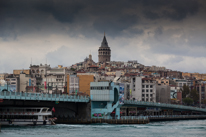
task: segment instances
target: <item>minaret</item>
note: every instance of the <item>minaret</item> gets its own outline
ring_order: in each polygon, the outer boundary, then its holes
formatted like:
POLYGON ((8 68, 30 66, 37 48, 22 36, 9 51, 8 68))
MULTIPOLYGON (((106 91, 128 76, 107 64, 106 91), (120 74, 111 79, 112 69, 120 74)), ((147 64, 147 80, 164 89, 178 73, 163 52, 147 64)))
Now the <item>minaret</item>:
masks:
POLYGON ((92 60, 92 56, 93 55, 89 54, 89 59, 92 60))
POLYGON ((99 62, 103 63, 104 62, 110 62, 111 55, 111 51, 109 45, 108 47, 108 43, 106 39, 105 33, 104 32, 103 42, 102 40, 101 47, 99 47, 98 54, 98 56, 99 62))

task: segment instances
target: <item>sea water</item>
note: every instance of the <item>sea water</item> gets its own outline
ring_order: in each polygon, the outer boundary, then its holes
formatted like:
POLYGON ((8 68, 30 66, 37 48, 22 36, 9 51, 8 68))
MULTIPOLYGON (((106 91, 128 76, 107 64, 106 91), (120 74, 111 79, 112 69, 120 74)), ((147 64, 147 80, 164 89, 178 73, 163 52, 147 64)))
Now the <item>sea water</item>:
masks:
POLYGON ((148 124, 141 124, 143 125, 137 124, 94 124, 84 125, 78 124, 80 125, 68 124, 63 124, 40 126, 12 126, 2 127, 0 134, 0 137, 137 137, 141 136, 146 137, 163 137, 167 136, 176 137, 182 136, 187 137, 206 137, 206 120, 183 120, 182 121, 178 121, 156 122, 152 122, 148 124))

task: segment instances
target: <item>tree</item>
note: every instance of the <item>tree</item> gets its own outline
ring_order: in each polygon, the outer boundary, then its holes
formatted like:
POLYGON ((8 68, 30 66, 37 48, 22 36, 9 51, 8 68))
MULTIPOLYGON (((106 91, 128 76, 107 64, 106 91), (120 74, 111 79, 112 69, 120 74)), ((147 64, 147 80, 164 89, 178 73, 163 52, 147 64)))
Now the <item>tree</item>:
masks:
POLYGON ((190 98, 184 98, 183 101, 186 105, 190 105, 193 104, 193 100, 190 98))
POLYGON ((197 90, 196 89, 192 89, 190 93, 190 98, 193 99, 193 100, 196 104, 199 100, 199 94, 197 90))
POLYGON ((189 86, 188 86, 184 84, 182 88, 180 89, 182 93, 182 98, 186 98, 187 96, 188 94, 189 96, 190 91, 189 86))
POLYGON ((71 68, 70 70, 75 71, 76 69, 75 68, 71 68))

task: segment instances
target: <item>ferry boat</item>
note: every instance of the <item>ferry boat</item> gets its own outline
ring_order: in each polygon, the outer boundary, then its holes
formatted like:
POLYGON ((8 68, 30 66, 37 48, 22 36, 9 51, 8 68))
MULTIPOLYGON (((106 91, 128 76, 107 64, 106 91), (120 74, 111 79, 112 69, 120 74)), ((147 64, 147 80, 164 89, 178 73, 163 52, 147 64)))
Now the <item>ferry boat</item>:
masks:
POLYGON ((51 118, 49 117, 53 114, 52 113, 50 110, 49 112, 49 108, 43 107, 36 108, 30 107, 12 107, 9 107, 5 108, 0 108, 0 121, 1 125, 52 125, 56 124, 53 122, 57 119, 55 118, 51 118))

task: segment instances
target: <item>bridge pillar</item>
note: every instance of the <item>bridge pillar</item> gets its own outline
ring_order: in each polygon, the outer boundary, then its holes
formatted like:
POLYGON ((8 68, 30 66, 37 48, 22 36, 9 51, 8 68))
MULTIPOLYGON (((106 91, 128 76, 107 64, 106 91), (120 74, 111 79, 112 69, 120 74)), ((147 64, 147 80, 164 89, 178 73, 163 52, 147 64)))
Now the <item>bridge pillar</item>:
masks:
POLYGON ((117 119, 120 119, 120 109, 121 108, 117 107, 115 112, 115 116, 117 116, 117 119))
POLYGON ((136 114, 137 116, 137 107, 135 108, 136 114))

